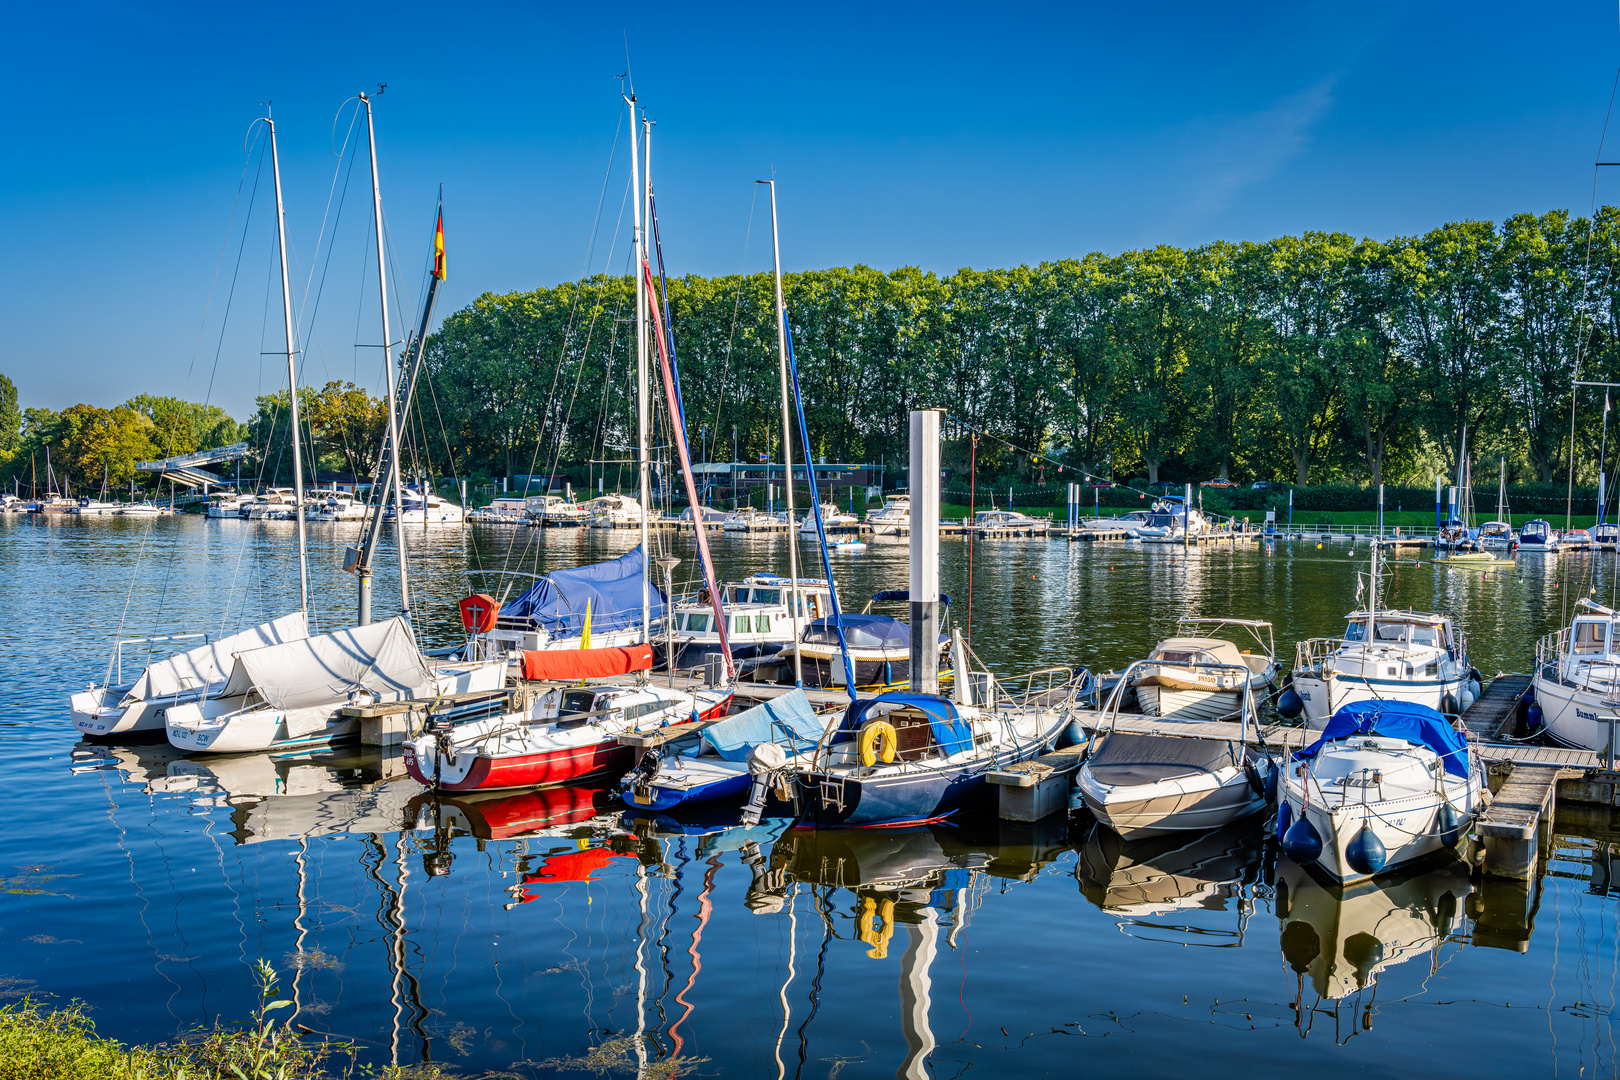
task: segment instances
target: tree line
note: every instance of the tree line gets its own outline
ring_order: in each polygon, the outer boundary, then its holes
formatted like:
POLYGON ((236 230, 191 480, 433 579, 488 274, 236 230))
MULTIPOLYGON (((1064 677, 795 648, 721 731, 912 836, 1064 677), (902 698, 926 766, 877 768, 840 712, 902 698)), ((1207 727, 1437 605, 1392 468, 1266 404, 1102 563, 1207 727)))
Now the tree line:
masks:
MULTIPOLYGON (((908 267, 886 273, 862 266, 787 274, 783 282, 815 456, 904 468, 909 409, 935 406, 949 412, 947 463, 961 470, 969 465, 968 431, 978 432, 977 465, 983 472, 1028 476, 1043 463, 1123 480, 1263 479, 1298 484, 1428 483, 1455 470, 1464 435, 1479 478, 1495 480, 1497 456, 1507 458, 1510 479, 1551 484, 1565 479, 1572 377, 1611 380, 1620 374, 1620 212, 1605 206, 1589 220, 1562 211, 1447 224, 1422 235, 1381 241, 1328 232, 1184 249, 1170 246, 1013 268, 935 274, 908 267)), ((429 394, 418 393, 421 451, 461 475, 540 472, 627 457, 634 440, 634 294, 628 277, 599 276, 526 292, 484 295, 446 319, 426 347, 429 394)), ((701 460, 775 454, 780 413, 771 276, 671 278, 667 287, 687 428, 701 460)), ((1577 399, 1577 477, 1596 474, 1604 399, 1600 390, 1577 399)))

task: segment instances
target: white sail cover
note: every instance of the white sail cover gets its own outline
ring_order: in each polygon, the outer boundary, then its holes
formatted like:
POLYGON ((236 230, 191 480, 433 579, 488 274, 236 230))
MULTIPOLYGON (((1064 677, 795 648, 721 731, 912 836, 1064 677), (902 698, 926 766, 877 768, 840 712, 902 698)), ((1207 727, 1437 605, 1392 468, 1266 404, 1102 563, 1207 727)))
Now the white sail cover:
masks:
POLYGON ((307 618, 301 610, 148 665, 129 692, 126 700, 153 700, 185 691, 209 687, 224 682, 238 653, 308 638, 307 618))
POLYGON ((363 688, 385 699, 407 697, 432 684, 432 676, 403 617, 397 616, 389 620, 239 653, 220 697, 244 697, 251 693, 275 709, 287 710, 345 702, 352 691, 363 688))

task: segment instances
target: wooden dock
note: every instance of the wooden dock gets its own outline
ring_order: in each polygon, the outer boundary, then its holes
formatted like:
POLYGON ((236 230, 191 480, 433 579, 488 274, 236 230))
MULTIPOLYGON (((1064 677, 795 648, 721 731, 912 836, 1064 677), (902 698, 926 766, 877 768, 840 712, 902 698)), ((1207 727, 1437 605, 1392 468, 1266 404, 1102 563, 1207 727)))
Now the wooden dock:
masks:
POLYGON ((1519 718, 1519 705, 1529 687, 1531 676, 1500 674, 1485 687, 1480 695, 1463 714, 1463 723, 1473 737, 1483 740, 1494 740, 1512 734, 1519 718))

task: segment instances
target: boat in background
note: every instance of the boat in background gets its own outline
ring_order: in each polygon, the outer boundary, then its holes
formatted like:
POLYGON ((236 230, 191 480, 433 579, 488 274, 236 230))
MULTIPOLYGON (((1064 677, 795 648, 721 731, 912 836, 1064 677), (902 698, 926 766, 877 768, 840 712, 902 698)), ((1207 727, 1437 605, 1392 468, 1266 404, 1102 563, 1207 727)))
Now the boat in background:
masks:
POLYGON ((618 494, 606 494, 590 500, 582 506, 588 515, 588 524, 594 528, 627 528, 641 525, 644 516, 641 504, 634 498, 618 494))
MULTIPOLYGON (((462 507, 441 497, 430 491, 425 492, 414 486, 404 488, 398 518, 405 525, 461 524, 464 519, 464 512, 462 507)), ((384 520, 391 520, 395 515, 395 508, 391 506, 384 510, 384 520)))
POLYGON ((1560 547, 1560 538, 1558 532, 1554 530, 1549 522, 1543 519, 1533 519, 1523 526, 1518 535, 1518 547, 1521 552, 1532 553, 1538 552, 1555 553, 1560 547))
MULTIPOLYGON (((793 580, 776 574, 762 573, 722 586, 725 616, 729 621, 728 639, 733 656, 739 660, 772 655, 793 642, 795 621, 792 609, 793 580)), ((696 602, 675 603, 671 615, 672 625, 665 633, 656 635, 655 648, 659 650, 657 667, 669 667, 663 654, 673 642, 673 668, 685 670, 703 667, 709 658, 721 655, 722 647, 712 603, 705 597, 696 602)), ((830 616, 833 611, 829 583, 824 579, 800 578, 797 583, 799 595, 799 617, 796 624, 802 627, 809 620, 830 616)))
POLYGON ((1480 549, 1495 550, 1510 550, 1517 544, 1517 538, 1511 525, 1505 521, 1491 521, 1483 524, 1480 528, 1475 543, 1480 549))
MULTIPOLYGON (((828 502, 820 503, 822 526, 824 532, 831 533, 859 530, 860 520, 854 514, 840 510, 835 504, 828 502)), ((814 514, 808 514, 798 530, 803 534, 813 536, 817 535, 817 528, 814 514)))
MULTIPOLYGON (((489 594, 476 594, 461 601, 465 628, 469 631, 472 648, 469 655, 492 656, 507 654, 515 663, 520 652, 578 649, 582 647, 616 648, 642 644, 646 639, 642 623, 644 564, 640 545, 619 558, 549 573, 502 607, 489 594), (477 619, 468 618, 473 607, 481 609, 477 619)), ((665 596, 655 583, 646 583, 650 622, 664 618, 665 596)))
POLYGON ((1542 719, 1540 732, 1559 745, 1607 753, 1614 731, 1617 701, 1620 697, 1620 627, 1616 611, 1583 597, 1576 601, 1576 610, 1571 625, 1543 637, 1537 646, 1532 689, 1542 719))
POLYGON ((1225 618, 1183 617, 1176 626, 1181 635, 1160 642, 1141 666, 1122 705, 1144 715, 1183 720, 1217 720, 1237 717, 1247 687, 1256 695, 1272 687, 1279 673, 1272 624, 1266 621, 1225 618), (1213 636, 1230 627, 1243 632, 1253 649, 1242 649, 1233 641, 1213 636))
POLYGON ((1135 527, 1135 536, 1144 543, 1163 543, 1178 542, 1189 537, 1200 536, 1209 531, 1210 524, 1201 511, 1188 505, 1183 496, 1163 496, 1155 501, 1144 523, 1135 527))
POLYGON ((537 524, 543 527, 582 527, 590 521, 591 511, 569 499, 555 495, 529 496, 525 501, 525 508, 531 524, 537 524))
POLYGON ((122 510, 125 504, 92 499, 88 497, 82 497, 77 503, 69 508, 68 513, 78 515, 108 515, 115 514, 122 510))
POLYGON ((1560 537, 1558 545, 1560 549, 1570 551, 1581 551, 1590 550, 1594 543, 1591 535, 1585 528, 1571 528, 1560 537))
POLYGON ((1484 808, 1483 763, 1451 721, 1431 707, 1406 701, 1358 700, 1336 711, 1314 743, 1291 755, 1284 777, 1276 830, 1285 854, 1294 862, 1341 883, 1358 882, 1452 850, 1469 832, 1474 819, 1484 808))
POLYGON ((205 509, 205 518, 218 520, 229 519, 240 520, 243 516, 243 508, 251 498, 233 490, 232 492, 217 492, 209 496, 205 509))
POLYGON ((909 495, 893 495, 885 497, 881 509, 867 513, 867 523, 871 528, 874 537, 909 536, 911 513, 909 495))
POLYGON ((964 519, 964 527, 980 537, 1048 535, 1051 525, 1049 518, 1037 518, 1009 509, 992 509, 975 512, 971 519, 964 519))

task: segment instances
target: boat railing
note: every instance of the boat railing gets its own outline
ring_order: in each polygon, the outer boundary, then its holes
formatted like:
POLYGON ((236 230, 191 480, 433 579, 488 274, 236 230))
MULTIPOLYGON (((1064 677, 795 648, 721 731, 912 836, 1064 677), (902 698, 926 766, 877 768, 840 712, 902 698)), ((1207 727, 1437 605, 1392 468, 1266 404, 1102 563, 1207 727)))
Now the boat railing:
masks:
POLYGON ((1607 659, 1607 652, 1590 653, 1591 662, 1565 665, 1564 660, 1575 656, 1570 651, 1570 627, 1565 627, 1545 635, 1537 642, 1535 671, 1538 677, 1554 681, 1581 691, 1601 694, 1620 703, 1620 663, 1607 659))
POLYGON ((119 640, 116 645, 113 665, 115 673, 109 678, 112 685, 123 685, 124 681, 122 673, 122 655, 125 647, 137 645, 157 645, 181 641, 201 639, 205 645, 209 636, 203 632, 177 634, 119 640))
POLYGON ((1062 709, 1070 707, 1076 702, 1095 695, 1095 681, 1089 669, 1064 666, 1037 669, 1020 675, 995 680, 999 698, 1017 706, 1032 705, 1052 709, 1062 709))
MULTIPOLYGON (((1258 708, 1254 698, 1253 673, 1246 665, 1201 662, 1175 666, 1189 670, 1232 672, 1240 677, 1242 699, 1236 712, 1240 726, 1238 742, 1248 742, 1251 721, 1257 736, 1263 741, 1259 723, 1258 708)), ((1112 732, 1119 716, 1126 691, 1133 687, 1133 674, 1144 668, 1156 668, 1162 665, 1163 661, 1139 660, 1128 666, 1115 683, 1092 731, 1092 737, 1103 731, 1112 732)))
POLYGON ((1345 639, 1334 637, 1322 637, 1302 640, 1296 644, 1296 654, 1293 671, 1298 672, 1315 670, 1321 667, 1346 644, 1345 639))

